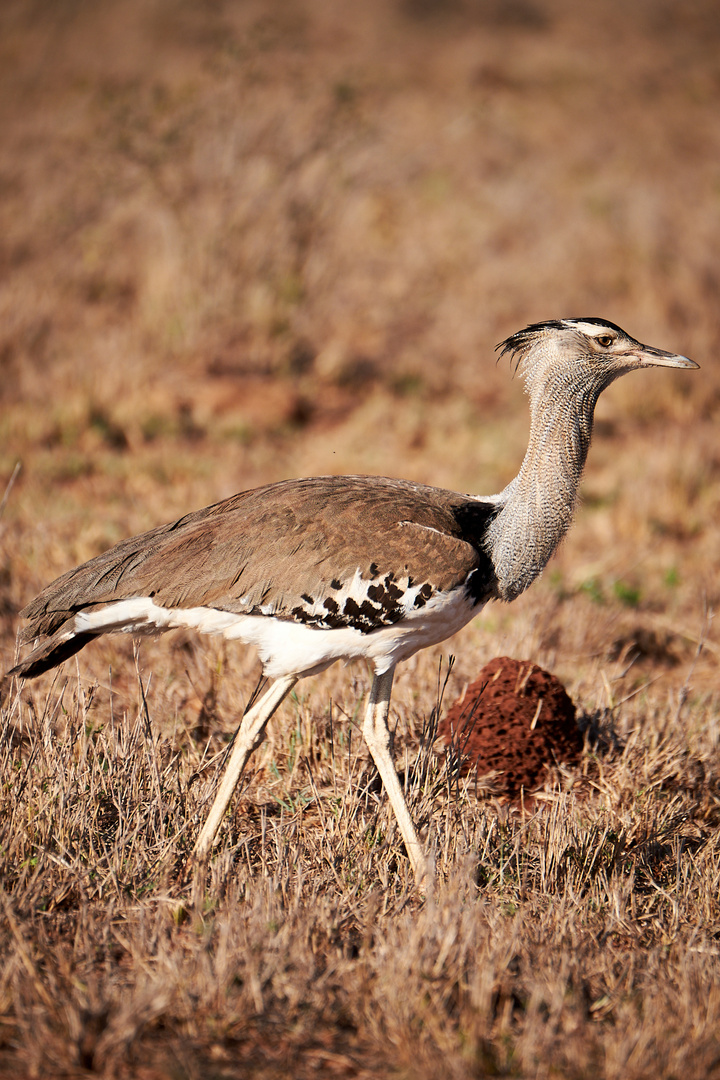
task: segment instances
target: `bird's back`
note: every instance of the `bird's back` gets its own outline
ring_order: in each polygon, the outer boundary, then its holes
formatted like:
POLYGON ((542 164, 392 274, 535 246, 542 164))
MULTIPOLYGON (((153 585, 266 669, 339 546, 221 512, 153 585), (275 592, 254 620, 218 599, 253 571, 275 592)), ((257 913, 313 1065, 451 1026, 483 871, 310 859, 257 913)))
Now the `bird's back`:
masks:
POLYGON ((402 618, 411 589, 413 606, 421 607, 439 593, 449 593, 467 583, 479 603, 493 593, 494 574, 491 561, 483 547, 483 536, 496 511, 495 503, 439 489, 388 478, 353 476, 293 480, 247 491, 128 540, 57 579, 24 609, 25 640, 54 634, 79 611, 133 597, 148 597, 165 609, 208 607, 239 614, 270 615, 324 628, 351 626, 367 632, 402 618))

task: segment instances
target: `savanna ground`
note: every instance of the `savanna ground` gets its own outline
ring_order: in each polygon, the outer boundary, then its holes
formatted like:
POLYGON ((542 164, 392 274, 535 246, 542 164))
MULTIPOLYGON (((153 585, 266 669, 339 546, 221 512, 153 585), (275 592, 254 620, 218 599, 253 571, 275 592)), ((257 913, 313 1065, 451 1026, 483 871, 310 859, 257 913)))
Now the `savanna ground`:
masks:
POLYGON ((156 642, 102 639, 54 674, 11 692, 0 723, 0 1072, 6 1076, 219 1077, 720 1077, 720 715, 717 624, 720 469, 720 18, 710 1, 572 4, 567 0, 368 0, 363 5, 312 0, 105 0, 4 0, 0 23, 0 662, 13 663, 19 610, 49 579, 125 537, 259 482, 318 472, 390 473, 467 491, 496 492, 513 476, 525 448, 527 403, 492 346, 529 321, 566 315, 605 315, 644 341, 695 357, 701 372, 650 371, 621 380, 602 399, 576 527, 542 579, 511 607, 492 606, 457 638, 400 668, 393 698, 397 758, 436 867, 435 887, 420 897, 357 726, 369 672, 359 665, 303 682, 277 715, 226 821, 206 878, 191 873, 189 855, 226 746, 259 674, 249 651, 179 634, 156 642), (431 748, 433 709, 445 708, 493 655, 532 659, 558 674, 577 703, 587 743, 581 768, 556 771, 544 800, 514 808, 458 782, 431 748))

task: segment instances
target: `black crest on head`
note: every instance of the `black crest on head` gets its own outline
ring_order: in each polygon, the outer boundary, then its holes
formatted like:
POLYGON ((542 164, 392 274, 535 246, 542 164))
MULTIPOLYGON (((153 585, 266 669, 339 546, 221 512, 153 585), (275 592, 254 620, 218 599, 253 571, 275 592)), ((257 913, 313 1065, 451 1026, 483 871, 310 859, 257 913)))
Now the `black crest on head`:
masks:
POLYGON ((524 356, 536 337, 548 331, 577 329, 582 323, 613 330, 624 338, 630 338, 624 330, 609 320, 593 317, 585 318, 570 318, 551 320, 530 324, 501 342, 496 347, 496 351, 500 350, 498 360, 507 354, 510 354, 515 361, 515 371, 524 356))

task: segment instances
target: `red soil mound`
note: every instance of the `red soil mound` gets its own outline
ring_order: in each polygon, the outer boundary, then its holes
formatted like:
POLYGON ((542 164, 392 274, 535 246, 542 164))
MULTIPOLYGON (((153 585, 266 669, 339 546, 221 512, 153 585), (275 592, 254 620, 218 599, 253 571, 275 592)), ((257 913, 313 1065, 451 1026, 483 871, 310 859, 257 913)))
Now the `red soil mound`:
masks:
POLYGON ((457 750, 463 757, 461 771, 466 774, 476 767, 478 779, 496 769, 500 775, 492 778, 493 790, 517 798, 522 788, 528 793, 542 786, 547 776, 547 767, 560 763, 573 764, 579 760, 583 742, 575 721, 575 706, 556 676, 531 663, 502 657, 494 659, 483 668, 478 679, 469 685, 463 698, 455 702, 440 723, 437 734, 440 744, 457 750))

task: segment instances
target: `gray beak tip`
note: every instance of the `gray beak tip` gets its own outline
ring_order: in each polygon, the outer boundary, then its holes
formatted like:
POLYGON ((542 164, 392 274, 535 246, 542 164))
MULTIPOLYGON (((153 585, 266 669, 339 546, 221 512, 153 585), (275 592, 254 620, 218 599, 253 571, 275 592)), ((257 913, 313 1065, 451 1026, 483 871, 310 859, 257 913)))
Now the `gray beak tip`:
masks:
POLYGON ((646 366, 659 366, 680 369, 699 369, 700 365, 686 356, 668 353, 658 350, 648 349, 641 355, 641 359, 646 366))
POLYGON ((685 369, 699 369, 700 365, 691 359, 682 355, 676 355, 672 357, 672 361, 669 366, 685 369))

